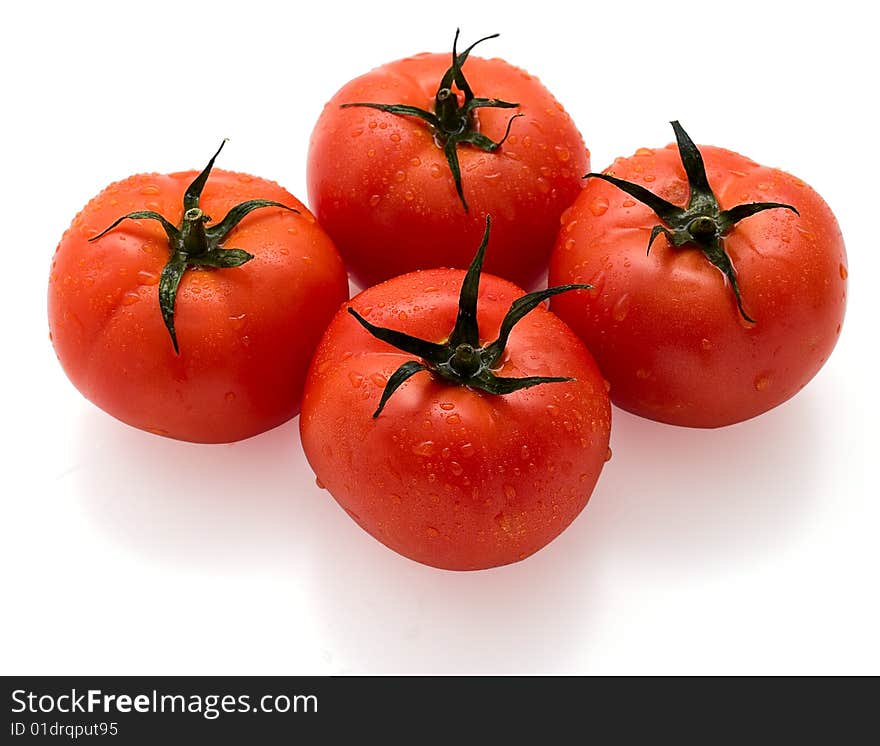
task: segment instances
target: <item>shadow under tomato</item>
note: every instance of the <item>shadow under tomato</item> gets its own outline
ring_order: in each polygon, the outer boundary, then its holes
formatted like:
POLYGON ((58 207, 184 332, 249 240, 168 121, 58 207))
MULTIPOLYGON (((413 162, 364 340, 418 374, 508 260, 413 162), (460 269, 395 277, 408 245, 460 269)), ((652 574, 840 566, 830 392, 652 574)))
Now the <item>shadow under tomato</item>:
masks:
POLYGON ((202 569, 211 573, 289 570, 311 554, 309 535, 319 507, 311 497, 315 481, 299 446, 298 420, 293 420, 270 431, 238 443, 219 445, 190 444, 156 436, 125 426, 95 409, 83 417, 77 462, 78 489, 88 513, 119 545, 152 561, 185 569, 202 569))
POLYGON ((332 563, 315 567, 321 593, 318 600, 327 630, 333 673, 428 674, 522 674, 564 671, 572 650, 589 638, 595 612, 602 608, 603 594, 595 583, 598 558, 592 548, 580 542, 575 526, 589 520, 585 513, 551 545, 522 562, 480 572, 450 572, 427 567, 400 557, 370 538, 353 523, 338 536, 343 548, 332 563))
POLYGON ((186 573, 276 575, 311 584, 312 610, 324 634, 320 643, 327 672, 524 672, 559 669, 561 656, 584 635, 586 620, 600 596, 591 585, 593 557, 589 547, 580 546, 573 528, 536 555, 523 562, 485 572, 453 573, 422 566, 390 551, 358 527, 326 491, 318 488, 301 448, 297 420, 237 444, 204 446, 172 441, 126 427, 94 409, 83 417, 75 478, 87 515, 126 551, 186 573))
POLYGON ((821 407, 832 405, 805 392, 793 401, 751 421, 720 430, 694 430, 657 424, 615 409, 612 436, 613 460, 607 465, 587 508, 555 542, 523 562, 485 572, 455 573, 424 567, 394 554, 360 529, 315 481, 299 444, 298 420, 246 441, 225 446, 201 446, 172 441, 127 428, 95 410, 84 416, 75 478, 87 514, 126 550, 186 572, 271 574, 310 585, 311 608, 302 611, 314 617, 326 673, 575 673, 584 669, 614 619, 615 594, 641 589, 660 574, 658 590, 702 573, 710 578, 781 551, 795 537, 823 485, 816 483, 824 444, 821 407))
POLYGON ((594 537, 610 561, 632 563, 649 572, 717 572, 727 563, 755 562, 784 549, 787 541, 795 537, 823 488, 822 454, 827 450, 831 436, 822 426, 823 408, 833 405, 829 398, 814 397, 809 389, 783 405, 749 421, 718 429, 699 429, 670 426, 647 420, 615 408, 612 429, 613 460, 603 479, 604 497, 592 527, 601 533, 594 537))
POLYGON ((576 673, 586 671, 609 629, 633 621, 615 618, 616 596, 672 587, 680 589, 706 575, 713 579, 763 561, 775 552, 782 552, 797 535, 822 487, 816 481, 824 437, 818 401, 806 394, 772 412, 740 425, 716 430, 694 430, 658 424, 615 409, 612 431, 614 456, 603 473, 587 508, 555 542, 521 563, 478 573, 446 573, 403 560, 367 537, 353 522, 340 529, 333 563, 315 564, 334 673, 576 673))

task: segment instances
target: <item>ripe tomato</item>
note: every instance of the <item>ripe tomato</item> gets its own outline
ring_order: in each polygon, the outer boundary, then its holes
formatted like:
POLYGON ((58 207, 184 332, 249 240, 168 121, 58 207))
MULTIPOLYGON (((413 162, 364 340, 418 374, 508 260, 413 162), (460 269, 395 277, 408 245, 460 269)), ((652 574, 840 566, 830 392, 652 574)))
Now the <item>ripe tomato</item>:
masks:
POLYGON ((333 244, 301 203, 274 182, 236 173, 211 170, 214 158, 202 173, 143 174, 112 184, 86 205, 63 236, 52 263, 48 303, 51 337, 58 357, 71 382, 94 404, 130 425, 174 438, 199 442, 229 442, 270 429, 298 413, 307 365, 327 322, 348 294, 345 270, 333 244))
POLYGON ((589 154, 571 118, 538 79, 498 58, 489 60, 468 56, 473 46, 459 54, 454 47, 451 67, 449 54, 423 54, 386 64, 346 84, 325 106, 312 135, 308 159, 308 197, 319 221, 333 238, 354 278, 364 286, 416 269, 443 266, 466 268, 471 260, 470 247, 478 244, 487 213, 494 219, 492 254, 487 259, 487 270, 529 289, 544 274, 562 211, 571 204, 583 186, 581 177, 589 168, 589 154))
POLYGON ((781 404, 803 388, 826 361, 839 337, 845 309, 847 268, 843 240, 834 215, 818 194, 798 178, 719 147, 696 148, 678 123, 674 123, 678 143, 659 150, 639 149, 633 157, 618 159, 604 174, 592 179, 565 217, 551 261, 550 282, 589 282, 595 287, 589 292, 555 298, 551 307, 586 341, 611 385, 612 400, 623 408, 654 420, 695 427, 717 427, 748 419, 781 404))
POLYGON ((483 276, 476 308, 482 248, 469 271, 438 269, 413 272, 365 290, 335 316, 319 346, 307 380, 300 423, 304 450, 319 480, 360 526, 389 547, 411 559, 440 568, 462 570, 487 568, 523 559, 554 539, 584 508, 608 454, 610 407, 604 380, 588 351, 566 325, 538 303, 566 287, 541 291, 514 303, 523 293, 511 283, 490 275, 483 276))

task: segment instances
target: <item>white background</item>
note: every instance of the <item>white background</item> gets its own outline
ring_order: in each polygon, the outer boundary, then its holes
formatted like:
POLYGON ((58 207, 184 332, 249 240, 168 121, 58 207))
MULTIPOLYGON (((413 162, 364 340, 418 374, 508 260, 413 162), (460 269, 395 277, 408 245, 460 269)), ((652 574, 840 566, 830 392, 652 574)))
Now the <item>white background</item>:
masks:
POLYGON ((876 459, 878 216, 877 44, 874 24, 851 3, 489 3, 268 3, 14 3, 4 11, 1 52, 0 186, 3 209, 3 356, 0 671, 5 674, 571 673, 878 673, 878 483, 868 455, 876 459), (458 575, 423 567, 397 556, 369 537, 315 483, 299 446, 297 421, 237 445, 196 447, 126 428, 82 399, 66 380, 48 343, 45 300, 51 252, 77 210, 106 184, 135 172, 201 168, 224 135, 231 138, 218 166, 271 177, 306 199, 304 167, 309 134, 323 104, 342 83, 378 64, 419 51, 448 51, 457 23, 466 42, 500 30, 480 53, 504 58, 540 76, 578 122, 598 170, 639 147, 664 145, 673 137, 667 121, 678 117, 697 142, 722 145, 797 174, 821 192, 839 218, 850 254, 850 303, 839 346, 816 380, 795 399, 754 421, 712 432, 663 426, 614 410, 613 455, 586 510, 558 540, 526 562, 491 571, 458 575))

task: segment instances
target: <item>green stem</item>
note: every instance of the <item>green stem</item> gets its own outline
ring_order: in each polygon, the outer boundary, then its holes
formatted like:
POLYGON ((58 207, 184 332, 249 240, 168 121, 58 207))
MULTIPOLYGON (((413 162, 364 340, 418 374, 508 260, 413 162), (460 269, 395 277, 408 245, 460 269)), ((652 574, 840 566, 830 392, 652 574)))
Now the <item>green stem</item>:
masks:
POLYGON ((468 344, 461 344, 455 350, 452 356, 449 360, 449 365, 456 374, 463 378, 469 378, 475 375, 479 370, 482 364, 481 356, 477 350, 472 346, 468 344))
POLYGON ((197 257, 208 252, 210 247, 206 231, 205 224, 209 219, 200 208, 194 207, 184 212, 180 233, 181 250, 189 257, 197 257))
POLYGON ((243 250, 224 246, 223 241, 245 216, 257 209, 268 207, 279 207, 296 213, 300 212, 280 203, 268 200, 250 200, 233 207, 220 222, 212 226, 205 225, 211 220, 199 206, 200 197, 217 157, 225 144, 225 139, 215 154, 186 190, 183 200, 184 212, 180 226, 175 226, 163 216, 152 211, 134 211, 119 218, 106 229, 89 241, 97 241, 114 229, 125 219, 148 219, 160 222, 166 233, 170 255, 160 277, 158 292, 160 311, 175 352, 179 353, 178 341, 174 324, 174 317, 177 294, 182 277, 186 271, 194 267, 221 269, 239 267, 253 259, 253 255, 243 250))
POLYGON ((470 123, 467 114, 462 114, 458 101, 458 97, 455 92, 448 88, 443 88, 438 91, 435 100, 435 114, 440 124, 440 128, 445 136, 454 136, 462 132, 469 127, 470 123))
POLYGON ((452 64, 445 72, 438 86, 433 111, 427 111, 407 104, 384 104, 364 102, 349 102, 341 104, 341 108, 366 107, 380 110, 398 116, 415 117, 431 129, 438 144, 443 150, 454 181, 459 199, 465 212, 469 210, 462 185, 457 152, 458 146, 469 145, 488 153, 497 153, 509 134, 512 121, 523 114, 515 114, 508 121, 506 134, 496 143, 478 131, 475 111, 479 108, 516 108, 520 105, 495 98, 476 98, 465 76, 462 68, 474 47, 481 42, 497 37, 497 34, 480 39, 459 54, 456 49, 460 30, 456 30, 452 53, 452 64), (456 90, 464 95, 461 104, 456 90))
POLYGON ((765 210, 783 208, 799 214, 796 208, 790 205, 776 202, 761 202, 740 204, 728 210, 722 210, 709 184, 702 156, 698 148, 678 122, 672 123, 679 153, 689 184, 689 196, 686 209, 666 201, 640 185, 620 179, 609 174, 588 173, 584 178, 598 178, 612 184, 651 209, 664 224, 653 226, 648 243, 648 252, 658 236, 663 233, 673 248, 696 246, 728 281, 738 310, 744 320, 755 323, 745 310, 735 268, 724 247, 723 237, 730 233, 739 221, 765 210))
POLYGON ((574 380, 569 378, 533 376, 521 378, 504 378, 497 375, 494 369, 503 352, 510 333, 517 322, 547 298, 553 295, 571 290, 590 289, 590 285, 569 285, 532 293, 515 300, 503 321, 498 339, 489 344, 481 346, 477 319, 477 299, 482 266, 490 231, 491 221, 487 215, 484 236, 462 284, 459 297, 459 308, 455 324, 446 343, 438 343, 416 338, 399 331, 376 326, 368 322, 349 306, 348 312, 373 336, 400 350, 419 356, 422 360, 405 362, 390 376, 373 417, 378 417, 393 393, 414 374, 427 370, 448 382, 473 388, 494 395, 508 394, 540 384, 574 380))

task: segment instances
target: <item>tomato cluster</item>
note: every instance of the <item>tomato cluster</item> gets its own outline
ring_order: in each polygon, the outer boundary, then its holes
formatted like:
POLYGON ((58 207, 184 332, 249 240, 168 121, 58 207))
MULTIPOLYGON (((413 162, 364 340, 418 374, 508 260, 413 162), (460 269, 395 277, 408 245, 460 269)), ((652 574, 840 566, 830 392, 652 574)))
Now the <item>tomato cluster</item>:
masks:
POLYGON ((610 454, 611 403, 651 419, 691 427, 719 427, 759 415, 799 392, 827 360, 839 336, 845 310, 847 267, 841 231, 822 197, 797 178, 719 147, 697 147, 678 122, 673 122, 676 143, 660 149, 640 148, 600 173, 591 173, 589 152, 571 118, 538 79, 504 61, 471 56, 476 43, 459 52, 457 32, 451 55, 424 54, 384 65, 344 85, 326 105, 314 129, 308 157, 308 195, 315 214, 273 181, 213 169, 219 149, 201 172, 137 175, 108 186, 79 213, 57 247, 49 282, 49 325, 56 353, 71 382, 90 400, 125 423, 163 436, 204 443, 231 442, 265 431, 299 414, 303 449, 319 481, 361 526, 391 549, 422 563, 446 569, 481 569, 521 560, 547 544, 581 513, 610 454), (348 274, 367 289, 348 302, 348 274), (550 288, 533 290, 548 268, 550 288))

